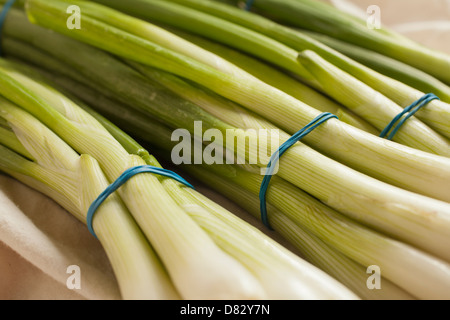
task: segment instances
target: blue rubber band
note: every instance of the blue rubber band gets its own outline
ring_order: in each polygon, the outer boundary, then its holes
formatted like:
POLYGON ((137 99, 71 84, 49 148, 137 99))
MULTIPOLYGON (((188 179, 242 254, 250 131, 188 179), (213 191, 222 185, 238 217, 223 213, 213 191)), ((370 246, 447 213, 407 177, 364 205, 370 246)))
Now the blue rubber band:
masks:
POLYGON ((87 226, 92 235, 93 235, 97 238, 93 228, 93 218, 97 210, 102 203, 112 194, 116 191, 122 186, 130 179, 134 176, 141 173, 152 173, 171 178, 181 183, 190 188, 194 189, 194 187, 179 175, 171 171, 164 169, 147 165, 139 166, 128 169, 113 183, 105 189, 91 205, 88 211, 87 216, 87 226))
POLYGON ((266 195, 269 185, 271 179, 276 166, 275 165, 283 154, 296 143, 315 129, 325 122, 333 118, 339 119, 338 117, 331 113, 325 112, 317 117, 302 129, 296 133, 279 148, 277 152, 273 154, 268 164, 266 172, 262 182, 259 195, 260 203, 261 219, 265 226, 271 230, 273 230, 270 225, 268 220, 266 200, 266 195))
POLYGON ((434 93, 430 93, 425 95, 406 108, 391 121, 385 129, 381 132, 380 137, 385 138, 392 129, 392 131, 387 138, 388 140, 392 140, 397 132, 403 125, 406 121, 416 113, 423 107, 425 106, 433 100, 441 100, 434 93), (394 126, 398 121, 398 123, 394 128, 394 126))
POLYGON ((255 0, 247 0, 247 1, 244 8, 246 11, 250 11, 253 4, 255 0))
MULTIPOLYGON (((3 27, 7 16, 9 12, 9 11, 14 4, 16 0, 8 0, 3 7, 0 13, 0 36, 3 32, 3 27)), ((3 56, 3 52, 1 44, 1 37, 0 39, 0 56, 3 56)))

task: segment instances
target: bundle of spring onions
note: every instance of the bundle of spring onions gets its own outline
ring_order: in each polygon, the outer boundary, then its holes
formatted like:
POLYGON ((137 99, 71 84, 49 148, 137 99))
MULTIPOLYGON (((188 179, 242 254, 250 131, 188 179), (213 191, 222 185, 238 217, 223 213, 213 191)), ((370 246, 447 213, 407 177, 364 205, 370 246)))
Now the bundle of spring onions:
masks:
MULTIPOLYGON (((382 61, 389 71, 345 53, 339 46, 309 31, 325 33, 329 30, 313 27, 336 13, 334 33, 342 23, 342 34, 361 34, 361 24, 354 18, 338 15, 336 10, 305 0, 255 0, 255 14, 214 0, 154 0, 104 1, 26 0, 24 8, 11 9, 4 24, 2 45, 7 58, 0 60, 0 91, 2 104, 0 169, 55 199, 82 221, 95 197, 127 168, 144 164, 161 165, 132 139, 142 140, 169 162, 176 147, 172 132, 183 128, 196 148, 186 157, 209 152, 218 163, 190 162, 181 168, 259 217, 259 192, 266 163, 250 145, 234 141, 255 141, 273 150, 322 112, 336 113, 340 119, 330 119, 288 150, 280 160, 278 174, 272 178, 266 197, 270 226, 294 245, 310 263, 299 258, 197 192, 170 179, 146 174, 133 178, 100 208, 93 225, 111 260, 125 297, 177 298, 334 299, 448 299, 450 290, 450 256, 446 246, 450 238, 450 120, 449 89, 445 83, 446 55, 425 50, 407 40, 392 47, 391 56, 382 61), (405 123, 391 142, 378 136, 383 127, 405 107, 424 95, 426 89, 438 94, 441 100, 434 100, 405 123), (367 266, 378 265, 384 277, 381 291, 367 288, 367 266), (78 5, 82 14, 81 29, 67 29, 67 5, 78 5), (417 63, 397 61, 400 49, 409 50, 417 63), (292 26, 295 12, 309 17, 304 24, 292 26), (205 138, 213 129, 224 139, 205 138), (115 212, 116 221, 107 214, 106 206, 115 212), (276 130, 280 135, 272 138, 266 129, 276 130), (120 220, 129 221, 120 231, 120 220), (291 24, 287 27, 268 18, 291 24), (132 271, 142 267, 146 273, 132 271)), ((370 39, 387 47, 397 35, 384 29, 370 39)), ((327 36, 342 39, 328 32, 327 36)))
MULTIPOLYGON (((353 299, 358 297, 338 282, 273 241, 262 233, 195 191, 181 185, 173 179, 161 178, 151 174, 142 174, 131 179, 115 196, 108 199, 94 218, 94 229, 110 258, 125 298, 176 299, 353 299)), ((159 168, 158 162, 122 131, 92 111, 49 86, 29 68, 2 59, 1 64, 2 99, 1 113, 6 134, 2 135, 1 167, 3 171, 50 196, 84 222, 88 208, 98 195, 127 168, 148 164, 159 168)))

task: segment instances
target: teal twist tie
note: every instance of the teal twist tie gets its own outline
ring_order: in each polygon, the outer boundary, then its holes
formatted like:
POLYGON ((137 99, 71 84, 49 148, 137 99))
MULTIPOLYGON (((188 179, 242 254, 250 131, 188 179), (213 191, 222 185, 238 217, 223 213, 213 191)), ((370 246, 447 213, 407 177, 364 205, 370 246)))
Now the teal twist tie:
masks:
POLYGON ((122 186, 129 180, 136 175, 142 173, 152 173, 171 178, 181 183, 190 188, 194 189, 195 188, 179 175, 171 171, 164 169, 147 165, 139 166, 133 167, 124 171, 120 177, 113 183, 105 189, 91 205, 88 211, 86 220, 89 231, 97 238, 97 237, 93 228, 93 219, 96 212, 100 205, 112 194, 116 191, 122 186))
POLYGON ((267 169, 260 188, 259 199, 260 197, 260 203, 261 219, 264 225, 271 230, 273 230, 270 225, 268 219, 266 200, 266 195, 269 185, 272 176, 274 172, 276 163, 280 160, 278 159, 295 144, 318 127, 327 121, 333 118, 339 119, 336 115, 326 112, 317 117, 302 129, 296 133, 279 148, 278 151, 273 154, 268 164, 267 169))

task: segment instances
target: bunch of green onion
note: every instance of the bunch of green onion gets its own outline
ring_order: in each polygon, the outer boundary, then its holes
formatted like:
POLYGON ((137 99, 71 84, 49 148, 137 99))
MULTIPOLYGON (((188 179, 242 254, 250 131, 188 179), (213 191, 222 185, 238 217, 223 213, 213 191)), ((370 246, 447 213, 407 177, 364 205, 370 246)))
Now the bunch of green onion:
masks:
MULTIPOLYGON (((353 299, 357 296, 338 282, 273 241, 258 230, 239 219, 226 210, 200 194, 170 179, 143 173, 133 178, 115 195, 108 199, 94 218, 94 227, 111 260, 124 296, 130 299, 302 299, 353 299)), ((147 164, 160 167, 157 161, 122 131, 75 99, 70 99, 44 82, 38 74, 21 64, 0 60, 2 91, 1 115, 3 122, 2 148, 1 170, 50 196, 82 221, 86 221, 86 212, 94 199, 127 168, 147 164)))
MULTIPOLYGON (((323 111, 338 113, 340 120, 331 119, 289 150, 281 159, 278 175, 273 178, 267 195, 270 225, 301 251, 307 259, 364 299, 448 298, 450 290, 450 257, 446 245, 450 237, 450 120, 450 107, 446 102, 449 91, 438 72, 428 76, 430 88, 441 94, 441 101, 433 101, 399 131, 394 142, 382 139, 376 135, 402 108, 423 95, 421 83, 388 76, 335 50, 318 36, 276 23, 261 16, 213 0, 191 0, 69 1, 82 9, 82 29, 71 30, 66 27, 68 0, 27 0, 25 7, 30 23, 21 11, 11 10, 4 26, 3 50, 17 63, 2 61, 0 94, 25 110, 39 123, 62 138, 75 155, 89 154, 105 174, 103 182, 114 180, 125 168, 143 163, 159 165, 144 149, 103 117, 160 151, 167 159, 174 146, 170 132, 183 127, 195 136, 194 122, 202 120, 203 130, 232 131, 238 139, 268 140, 254 136, 254 129, 276 129, 280 131, 279 145, 323 111), (368 265, 379 265, 386 279, 380 292, 369 290, 363 280, 368 265), (41 77, 66 94, 62 95, 36 79, 41 77), (22 69, 29 73, 37 72, 33 79, 23 76, 22 69), (97 135, 99 142, 88 138, 97 135), (74 106, 83 106, 88 113, 74 106)), ((351 294, 343 287, 285 250, 201 195, 170 180, 145 176, 132 181, 117 196, 141 228, 177 292, 183 297, 202 298, 206 296, 267 298, 351 298, 351 294), (205 287, 191 288, 193 282, 220 260, 202 251, 205 245, 237 270, 228 277, 240 277, 242 286, 235 287, 235 281, 217 291, 217 284, 231 280, 217 270, 204 279, 205 287), (137 203, 136 197, 146 199, 145 203, 137 203), (197 255, 197 261, 186 260, 197 255), (311 273, 301 275, 305 268, 311 273)), ((186 165, 184 170, 244 207, 256 217, 259 213, 258 192, 263 177, 259 171, 266 166, 251 148, 225 140, 197 146, 201 151, 214 149, 217 159, 245 154, 245 160, 259 159, 256 165, 186 165)), ((30 146, 40 141, 26 143, 10 120, 6 119, 2 144, 28 161, 40 163, 30 146)), ((256 10, 279 13, 278 18, 288 16, 283 8, 294 8, 300 12, 302 4, 324 19, 331 11, 314 10, 314 2, 299 0, 261 0, 256 10)), ((81 208, 73 208, 72 201, 54 195, 55 191, 63 189, 37 185, 82 218, 91 196, 81 208)), ((6 161, 3 170, 34 186, 28 170, 21 171, 6 161)), ((424 52, 422 59, 445 64, 445 56, 424 52)), ((428 71, 407 67, 416 70, 411 79, 428 71)))

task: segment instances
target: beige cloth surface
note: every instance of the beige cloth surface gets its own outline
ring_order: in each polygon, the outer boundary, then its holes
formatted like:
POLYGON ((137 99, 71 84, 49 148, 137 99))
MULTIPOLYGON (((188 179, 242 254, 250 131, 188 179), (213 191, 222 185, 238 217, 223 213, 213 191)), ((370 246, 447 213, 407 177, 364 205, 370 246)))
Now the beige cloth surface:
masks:
POLYGON ((50 199, 14 180, 8 177, 0 175, 0 244, 0 298, 7 299, 119 299, 120 295, 112 271, 105 254, 99 243, 88 231, 84 224, 77 220, 50 199), (69 290, 65 284, 72 273, 67 273, 68 267, 75 265, 80 268, 80 279, 81 289, 69 290))
MULTIPOLYGON (((89 233, 85 225, 71 216, 51 200, 16 181, 0 174, 0 300, 33 299, 37 300, 82 299, 120 299, 120 294, 112 271, 105 253, 97 241, 89 233), (81 273, 81 289, 70 290, 65 284, 71 274, 67 274, 67 268, 72 265, 80 266, 81 273)), ((378 5, 381 9, 382 23, 427 46, 450 53, 450 0, 325 0, 339 8, 363 17, 367 17, 366 8, 370 5, 378 5)), ((202 190, 239 216, 245 214, 240 209, 214 193, 207 190, 202 190)), ((262 227, 255 219, 248 218, 250 222, 262 227)))
POLYGON ((351 13, 364 19, 368 18, 367 9, 369 6, 376 5, 380 7, 381 19, 381 23, 391 29, 403 34, 416 41, 428 47, 450 53, 450 0, 321 0, 329 3, 342 10, 351 13))

